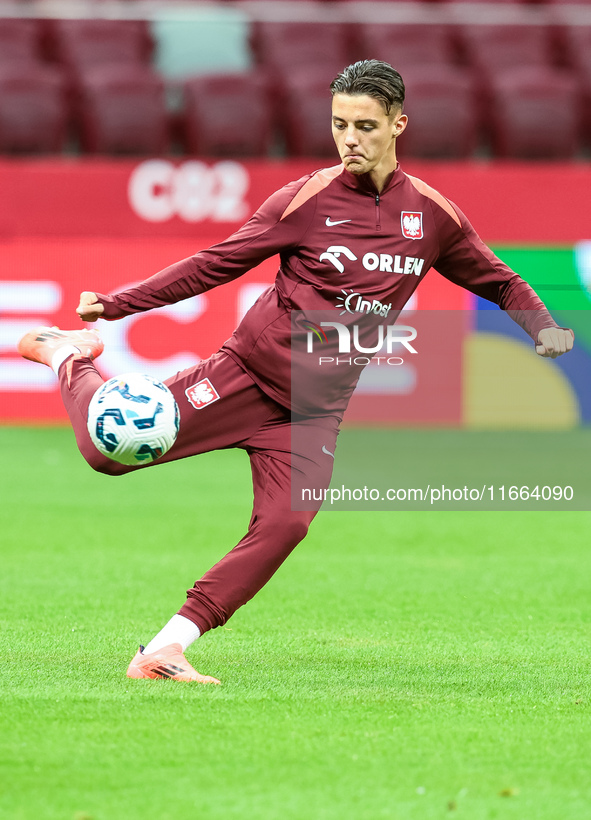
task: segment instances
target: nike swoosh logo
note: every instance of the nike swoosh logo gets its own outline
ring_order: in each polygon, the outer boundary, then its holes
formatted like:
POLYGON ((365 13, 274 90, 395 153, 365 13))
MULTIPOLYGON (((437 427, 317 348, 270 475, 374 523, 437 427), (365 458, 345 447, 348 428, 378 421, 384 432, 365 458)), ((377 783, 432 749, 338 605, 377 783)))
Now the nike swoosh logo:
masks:
POLYGON ((325 222, 326 226, 330 227, 335 226, 346 223, 351 221, 353 220, 349 219, 334 221, 331 220, 330 217, 327 217, 325 222))
POLYGON ((334 453, 332 453, 327 449, 325 445, 323 445, 322 448, 322 452, 330 456, 334 459, 334 453))

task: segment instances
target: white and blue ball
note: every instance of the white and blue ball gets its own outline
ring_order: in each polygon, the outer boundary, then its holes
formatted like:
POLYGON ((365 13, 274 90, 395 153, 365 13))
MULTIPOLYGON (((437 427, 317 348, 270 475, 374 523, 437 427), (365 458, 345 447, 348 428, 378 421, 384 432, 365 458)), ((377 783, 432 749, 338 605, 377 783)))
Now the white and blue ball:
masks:
POLYGON ((164 384, 151 376, 133 373, 112 377, 98 389, 91 400, 88 412, 88 430, 93 443, 101 453, 120 464, 137 466, 148 464, 163 456, 172 446, 177 438, 179 426, 179 410, 173 394, 164 384))

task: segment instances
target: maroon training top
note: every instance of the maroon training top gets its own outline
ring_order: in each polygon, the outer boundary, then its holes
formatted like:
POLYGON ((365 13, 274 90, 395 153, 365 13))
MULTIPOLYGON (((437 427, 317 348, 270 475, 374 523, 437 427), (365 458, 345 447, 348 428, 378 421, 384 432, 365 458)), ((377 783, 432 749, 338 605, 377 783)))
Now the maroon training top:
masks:
POLYGON ((189 298, 238 277, 272 255, 280 254, 280 267, 274 284, 260 297, 222 348, 244 368, 267 395, 298 413, 341 415, 363 367, 323 369, 323 390, 298 390, 292 402, 292 339, 291 316, 293 311, 330 311, 335 319, 346 313, 348 318, 367 319, 369 314, 377 320, 389 317, 390 325, 432 266, 444 277, 508 311, 535 342, 541 328, 557 326, 536 293, 484 244, 461 211, 432 187, 397 168, 379 195, 369 175, 353 175, 341 165, 317 171, 289 184, 272 195, 245 225, 223 242, 168 267, 137 286, 115 295, 96 294, 105 307, 104 319, 111 320, 189 298))

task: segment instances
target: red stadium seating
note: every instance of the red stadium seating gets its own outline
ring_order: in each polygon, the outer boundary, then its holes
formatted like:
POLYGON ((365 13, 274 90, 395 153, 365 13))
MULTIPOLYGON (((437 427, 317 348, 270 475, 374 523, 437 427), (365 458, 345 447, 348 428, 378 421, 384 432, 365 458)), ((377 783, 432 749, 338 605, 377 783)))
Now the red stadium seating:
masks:
POLYGON ((586 69, 581 69, 578 75, 578 79, 581 90, 581 119, 582 137, 588 149, 591 149, 591 66, 586 69))
POLYGON ((465 25, 460 28, 460 35, 467 62, 488 82, 497 71, 514 67, 532 65, 546 66, 552 63, 553 53, 551 38, 548 28, 541 26, 509 25, 465 25))
POLYGON ((150 58, 149 30, 146 23, 141 21, 98 19, 69 19, 48 21, 47 38, 49 42, 48 49, 51 57, 68 68, 74 82, 78 79, 80 74, 89 68, 100 65, 148 63, 150 58))
POLYGON ((559 32, 563 46, 564 62, 568 65, 578 78, 582 92, 581 103, 582 107, 581 116, 581 123, 583 131, 583 138, 589 148, 591 148, 591 25, 570 25, 559 28, 559 32))
POLYGON ((335 71, 341 71, 349 62, 349 43, 347 27, 343 24, 302 22, 283 23, 269 22, 255 22, 252 31, 252 47, 258 64, 268 72, 271 80, 280 88, 295 84, 294 74, 302 70, 306 72, 315 70, 324 76, 331 74, 329 81, 334 77, 335 71))
POLYGON ((143 155, 165 153, 169 144, 169 120, 165 103, 163 81, 150 69, 143 66, 127 66, 120 65, 95 68, 86 72, 82 80, 78 117, 82 149, 92 153, 119 153, 143 155))
POLYGON ((339 161, 331 130, 331 95, 328 82, 313 70, 309 71, 307 75, 301 70, 299 77, 299 82, 290 86, 287 92, 285 109, 279 123, 280 124, 288 153, 294 156, 303 156, 334 157, 335 165, 339 161))
POLYGON ((591 25, 586 26, 567 26, 561 29, 561 33, 566 62, 578 72, 585 74, 591 71, 591 25))
POLYGON ((0 152, 61 152, 65 146, 67 135, 68 113, 65 102, 64 83, 60 72, 51 67, 31 62, 17 62, 12 66, 0 65, 0 152))
POLYGON ((366 23, 358 26, 356 32, 359 59, 376 59, 386 61, 402 72, 406 66, 427 65, 442 63, 452 63, 456 60, 449 27, 427 24, 392 24, 366 23))
POLYGON ((542 68, 551 64, 554 56, 554 43, 549 29, 543 26, 505 25, 483 25, 463 25, 459 31, 459 43, 464 53, 464 57, 478 84, 479 111, 481 118, 485 118, 492 103, 492 84, 498 72, 515 68, 534 66, 542 68))
POLYGON ((580 147, 580 104, 578 83, 572 75, 545 67, 527 67, 501 73, 495 77, 492 86, 493 101, 489 124, 495 156, 525 159, 557 159, 568 160, 576 157, 580 147))
POLYGON ((40 60, 41 36, 41 30, 36 20, 20 18, 0 18, 0 64, 5 64, 15 61, 36 61, 40 60))
POLYGON ((186 150, 192 154, 224 156, 261 156, 268 152, 273 137, 271 110, 266 82, 257 74, 224 74, 192 78, 184 82, 184 109, 182 125, 186 150))
POLYGON ((287 69, 291 66, 316 64, 336 59, 346 61, 348 56, 348 41, 346 27, 341 23, 279 22, 258 21, 253 24, 252 35, 252 46, 258 61, 262 64, 287 69))
POLYGON ((477 147, 478 129, 478 119, 474 83, 470 75, 457 68, 441 65, 434 71, 431 67, 408 69, 404 74, 406 89, 405 113, 409 115, 409 123, 398 143, 401 156, 412 156, 430 158, 466 158, 471 156, 477 147))
POLYGON ((479 3, 479 2, 486 3, 496 2, 517 5, 521 5, 525 3, 529 2, 529 0, 442 0, 442 2, 452 2, 479 3))

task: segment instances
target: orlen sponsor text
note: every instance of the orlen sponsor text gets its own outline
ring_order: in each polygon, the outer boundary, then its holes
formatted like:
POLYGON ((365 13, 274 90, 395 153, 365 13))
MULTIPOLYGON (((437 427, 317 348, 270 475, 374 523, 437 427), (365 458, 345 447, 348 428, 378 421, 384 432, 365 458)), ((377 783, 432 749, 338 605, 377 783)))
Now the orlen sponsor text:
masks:
MULTIPOLYGON (((381 272, 421 275, 425 259, 408 256, 404 256, 404 263, 402 256, 382 253, 367 252, 362 259, 362 265, 366 270, 373 271, 377 269, 381 272)), ((345 245, 330 246, 319 258, 319 261, 329 261, 339 272, 343 273, 345 269, 341 256, 351 261, 357 261, 356 255, 345 245)))
POLYGON ((382 272, 389 272, 403 274, 413 274, 420 277, 424 265, 425 259, 406 256, 404 258, 404 262, 402 262, 403 257, 400 255, 393 256, 389 254, 382 253, 378 254, 371 252, 365 254, 362 259, 363 267, 371 271, 378 269, 382 272))

